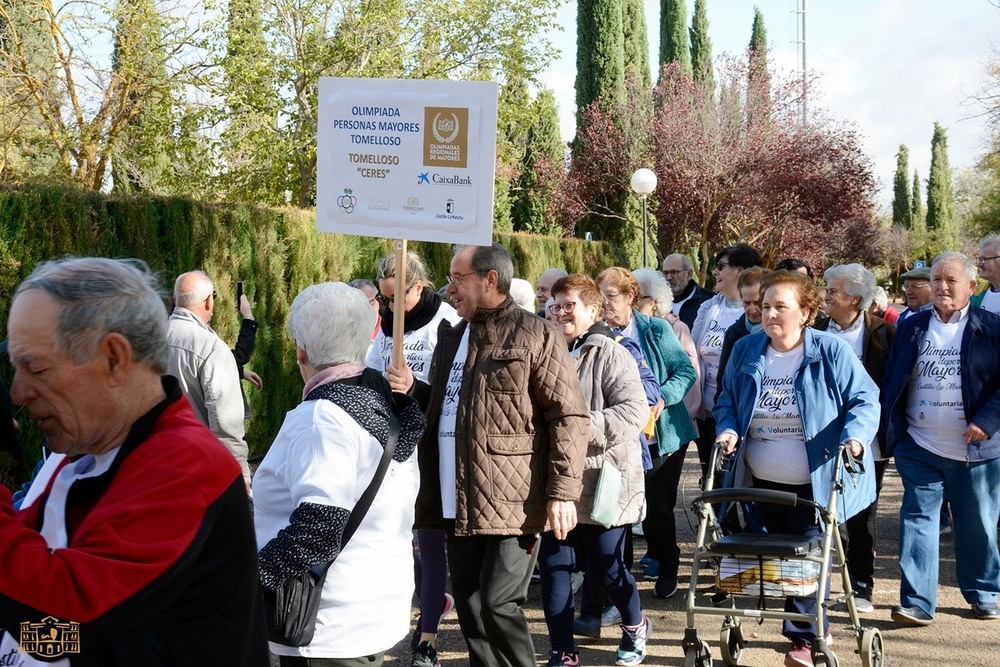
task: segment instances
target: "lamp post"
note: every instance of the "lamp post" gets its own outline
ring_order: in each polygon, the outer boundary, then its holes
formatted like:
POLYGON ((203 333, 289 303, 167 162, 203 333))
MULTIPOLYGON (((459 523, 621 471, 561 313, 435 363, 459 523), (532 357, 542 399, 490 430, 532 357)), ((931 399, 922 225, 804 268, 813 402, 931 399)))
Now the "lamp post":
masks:
POLYGON ((640 168, 633 173, 630 180, 630 186, 633 191, 641 197, 642 203, 643 229, 643 267, 648 267, 647 250, 648 246, 647 239, 648 230, 647 207, 647 197, 655 190, 657 183, 657 178, 654 172, 646 168, 640 168))

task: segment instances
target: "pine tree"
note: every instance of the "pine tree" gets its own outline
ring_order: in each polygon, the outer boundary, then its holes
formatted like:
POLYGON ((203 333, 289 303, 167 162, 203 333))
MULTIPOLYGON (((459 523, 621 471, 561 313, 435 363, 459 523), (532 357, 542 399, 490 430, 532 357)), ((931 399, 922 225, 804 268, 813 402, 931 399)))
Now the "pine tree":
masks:
POLYGON ((927 234, 926 221, 921 194, 921 183, 918 171, 914 169, 911 193, 910 228, 910 244, 914 251, 915 258, 927 258, 927 234))
POLYGON ((951 172, 948 163, 946 131, 939 123, 935 123, 932 141, 930 175, 928 180, 926 225, 928 230, 934 232, 937 248, 941 250, 955 249, 958 236, 953 213, 954 203, 951 172))
POLYGON ((623 0, 624 61, 626 77, 636 73, 642 85, 647 88, 651 85, 651 77, 647 28, 644 9, 644 4, 642 0, 623 0))
POLYGON ((171 179, 172 158, 169 140, 173 133, 172 101, 169 87, 151 90, 151 82, 167 82, 166 57, 163 47, 163 21, 151 0, 121 0, 115 10, 114 48, 112 56, 114 74, 123 90, 130 91, 148 90, 147 94, 130 93, 126 102, 141 109, 128 123, 123 133, 120 148, 113 157, 113 190, 121 192, 163 192, 165 183, 171 179))
POLYGON ((611 103, 623 102, 625 96, 623 11, 621 0, 579 0, 577 19, 577 67, 576 86, 577 126, 581 125, 584 112, 595 101, 602 98, 611 103))
POLYGON ((703 84, 706 90, 714 92, 715 87, 712 48, 709 32, 706 4, 707 0, 695 0, 692 24, 689 32, 691 48, 692 71, 694 79, 703 84))
POLYGON ((893 223, 910 229, 912 222, 912 209, 910 189, 908 158, 908 148, 901 144, 896 157, 897 161, 896 171, 894 177, 894 195, 892 207, 893 212, 892 219, 893 223))
POLYGON ((686 7, 685 0, 660 0, 660 39, 659 66, 662 71, 663 65, 676 61, 680 63, 682 70, 687 73, 691 73, 691 56, 688 45, 689 41, 686 23, 686 7))
POLYGON ((748 111, 749 121, 753 123, 766 120, 770 115, 771 106, 770 101, 770 76, 768 66, 768 51, 766 29, 761 11, 755 8, 751 37, 748 49, 749 67, 748 104, 748 111))

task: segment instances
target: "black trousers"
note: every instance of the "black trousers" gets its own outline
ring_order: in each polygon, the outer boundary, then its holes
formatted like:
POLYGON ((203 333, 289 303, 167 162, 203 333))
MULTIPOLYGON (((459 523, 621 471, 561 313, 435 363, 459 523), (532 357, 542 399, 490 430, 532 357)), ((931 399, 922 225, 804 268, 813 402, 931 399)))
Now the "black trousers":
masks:
POLYGON ((866 584, 869 590, 873 589, 874 563, 876 535, 875 525, 878 502, 888 461, 875 461, 876 487, 876 499, 870 506, 841 524, 841 536, 846 552, 848 569, 851 580, 855 585, 859 583, 866 584))
POLYGON ((528 623, 523 611, 532 570, 537 555, 535 535, 510 536, 456 536, 452 528, 448 532, 447 553, 459 624, 468 646, 470 667, 535 667, 535 653, 528 623))
POLYGON ((647 506, 647 513, 643 523, 643 531, 648 547, 649 556, 660 561, 661 576, 676 577, 679 564, 680 549, 677 543, 674 509, 677 501, 679 482, 688 445, 684 444, 674 453, 662 457, 652 456, 653 467, 645 474, 645 487, 647 506))

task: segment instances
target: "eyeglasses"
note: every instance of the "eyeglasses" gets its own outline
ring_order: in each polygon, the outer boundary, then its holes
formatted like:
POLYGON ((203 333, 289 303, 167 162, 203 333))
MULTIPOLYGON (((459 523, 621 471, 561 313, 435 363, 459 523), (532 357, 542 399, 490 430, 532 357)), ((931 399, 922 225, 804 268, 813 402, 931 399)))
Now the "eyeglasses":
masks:
MULTIPOLYGON (((384 307, 388 307, 392 302, 393 304, 394 296, 388 296, 380 293, 375 296, 375 299, 384 307)), ((408 295, 412 291, 416 285, 414 282, 404 293, 404 297, 408 295)))
POLYGON ((553 304, 548 307, 548 311, 551 315, 556 316, 562 313, 569 314, 573 313, 575 308, 576 302, 569 301, 563 304, 553 304))
POLYGON ((665 270, 661 272, 668 277, 672 277, 684 274, 687 270, 682 269, 678 270, 665 270))
POLYGON ((446 276, 447 283, 450 285, 453 284, 458 284, 467 276, 480 273, 474 270, 468 272, 457 274, 450 274, 446 276))
POLYGON ((905 291, 916 291, 914 290, 929 288, 931 283, 922 281, 920 282, 904 282, 903 289, 905 291))
POLYGON ((623 296, 623 293, 618 292, 620 293, 605 293, 603 294, 604 298, 608 301, 614 300, 618 298, 623 296))
POLYGON ((975 263, 980 264, 987 262, 985 261, 994 260, 1000 258, 1000 255, 997 256, 979 257, 975 260, 975 263))
POLYGON ((652 299, 652 297, 648 295, 641 295, 638 297, 638 301, 644 301, 642 300, 652 299))
POLYGON ((720 271, 730 266, 731 266, 731 264, 727 262, 721 262, 716 264, 715 269, 716 271, 720 271))

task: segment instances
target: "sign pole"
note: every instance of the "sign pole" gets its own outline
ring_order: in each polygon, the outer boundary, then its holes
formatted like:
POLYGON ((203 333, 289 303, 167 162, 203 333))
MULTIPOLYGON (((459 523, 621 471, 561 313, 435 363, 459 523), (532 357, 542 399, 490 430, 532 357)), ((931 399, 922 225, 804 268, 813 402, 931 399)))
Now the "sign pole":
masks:
POLYGON ((404 348, 403 342, 405 309, 404 302, 407 287, 407 239, 398 239, 395 244, 396 253, 395 258, 395 291, 393 299, 394 311, 392 341, 392 366, 399 369, 405 367, 404 348))

